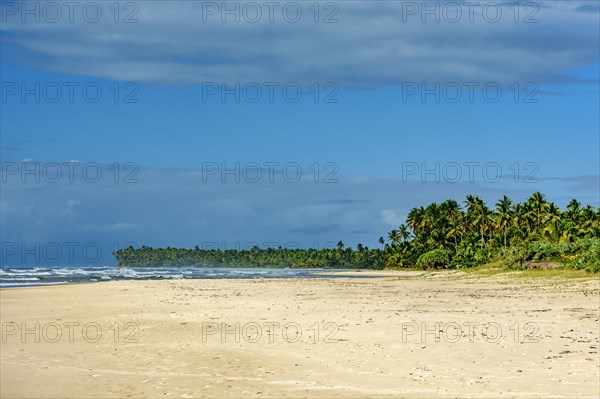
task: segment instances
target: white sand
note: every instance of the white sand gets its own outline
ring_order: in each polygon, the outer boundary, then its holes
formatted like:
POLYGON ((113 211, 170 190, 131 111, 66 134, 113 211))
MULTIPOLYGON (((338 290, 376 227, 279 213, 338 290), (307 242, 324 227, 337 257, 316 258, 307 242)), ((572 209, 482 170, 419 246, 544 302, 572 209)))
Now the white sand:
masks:
POLYGON ((155 397, 178 398, 205 397, 479 397, 596 397, 600 395, 599 330, 599 283, 597 279, 523 279, 504 275, 487 277, 446 273, 428 276, 383 272, 384 278, 347 279, 130 281, 6 290, 0 290, 2 328, 0 393, 1 397, 155 397), (39 344, 35 332, 22 336, 22 328, 34 329, 39 322, 39 344), (222 323, 229 324, 232 332, 221 337, 222 323), (98 328, 103 334, 93 343, 98 328), (61 328, 62 336, 56 339, 57 328, 61 328))

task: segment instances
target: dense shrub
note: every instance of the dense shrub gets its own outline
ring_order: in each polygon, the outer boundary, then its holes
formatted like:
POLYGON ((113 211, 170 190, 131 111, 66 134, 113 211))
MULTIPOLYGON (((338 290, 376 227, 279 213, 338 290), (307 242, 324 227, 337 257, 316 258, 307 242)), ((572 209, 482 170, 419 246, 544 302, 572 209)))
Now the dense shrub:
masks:
POLYGON ((420 256, 417 261, 417 267, 423 269, 427 269, 442 268, 447 266, 450 262, 449 257, 449 253, 445 250, 440 249, 436 249, 425 253, 420 256))
POLYGON ((562 265, 562 267, 586 270, 592 272, 600 272, 600 238, 586 238, 571 242, 554 243, 546 241, 541 241, 530 243, 524 243, 520 245, 503 249, 495 256, 495 260, 506 262, 510 267, 517 268, 522 268, 526 262, 556 262, 562 265))
POLYGON ((590 272, 600 272, 600 239, 589 239, 587 240, 582 240, 581 245, 581 253, 577 257, 576 261, 573 262, 572 267, 579 269, 584 269, 590 272))
POLYGON ((480 248, 475 251, 474 257, 474 261, 479 265, 487 263, 490 259, 490 253, 488 249, 484 248, 480 248))

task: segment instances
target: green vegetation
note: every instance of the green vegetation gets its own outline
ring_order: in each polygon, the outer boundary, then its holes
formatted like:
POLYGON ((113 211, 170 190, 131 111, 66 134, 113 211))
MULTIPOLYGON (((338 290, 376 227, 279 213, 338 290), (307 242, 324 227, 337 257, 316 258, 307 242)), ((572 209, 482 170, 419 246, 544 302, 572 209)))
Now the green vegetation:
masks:
POLYGON ((314 268, 362 268, 377 269, 388 268, 451 269, 468 268, 490 264, 496 267, 522 269, 550 266, 600 273, 600 208, 584 207, 576 200, 571 200, 566 210, 562 211, 553 203, 546 200, 543 194, 536 192, 523 203, 515 203, 505 196, 497 201, 493 210, 477 196, 468 195, 462 207, 456 200, 448 200, 440 204, 433 203, 426 207, 414 208, 408 214, 406 223, 389 232, 387 242, 381 237, 378 241, 384 246, 383 250, 369 248, 359 244, 356 249, 348 248, 340 241, 337 248, 311 249, 263 248, 254 247, 248 250, 188 249, 142 247, 137 249, 130 247, 113 252, 119 265, 134 266, 191 266, 297 267, 314 268))
POLYGON ((408 214, 406 223, 389 232, 384 254, 387 268, 415 267, 420 268, 464 268, 492 263, 511 268, 533 268, 536 264, 553 262, 558 266, 595 272, 600 271, 600 210, 590 206, 582 207, 578 201, 572 199, 565 211, 561 211, 553 202, 547 202, 543 194, 536 192, 523 203, 514 203, 506 196, 498 200, 493 211, 477 196, 467 196, 463 208, 456 200, 448 200, 440 204, 433 203, 425 208, 414 208, 408 214))
POLYGON ((197 246, 193 249, 161 248, 153 248, 144 246, 138 249, 130 247, 114 252, 119 265, 134 266, 181 266, 248 267, 285 267, 308 268, 382 268, 384 263, 382 249, 370 249, 359 244, 356 250, 344 247, 344 244, 340 241, 335 249, 314 249, 262 248, 256 247, 246 250, 238 250, 201 249, 197 246))
POLYGON ((441 249, 434 249, 419 256, 417 263, 417 267, 424 269, 438 268, 444 266, 449 263, 449 254, 447 250, 441 249))

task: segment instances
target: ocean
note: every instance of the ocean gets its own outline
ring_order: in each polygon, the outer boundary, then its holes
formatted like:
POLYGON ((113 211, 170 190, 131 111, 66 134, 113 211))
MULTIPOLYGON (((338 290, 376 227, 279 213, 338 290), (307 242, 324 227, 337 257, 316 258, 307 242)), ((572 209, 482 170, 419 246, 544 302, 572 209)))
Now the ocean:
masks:
MULTIPOLYGON (((123 280, 162 280, 185 279, 258 279, 281 278, 323 278, 342 277, 331 273, 332 269, 293 269, 217 267, 129 267, 107 266, 92 266, 78 267, 51 266, 47 267, 0 267, 0 288, 36 286, 123 280)), ((360 275, 354 276, 344 276, 345 278, 352 277, 367 277, 360 275)), ((346 271, 337 269, 334 271, 346 271)))

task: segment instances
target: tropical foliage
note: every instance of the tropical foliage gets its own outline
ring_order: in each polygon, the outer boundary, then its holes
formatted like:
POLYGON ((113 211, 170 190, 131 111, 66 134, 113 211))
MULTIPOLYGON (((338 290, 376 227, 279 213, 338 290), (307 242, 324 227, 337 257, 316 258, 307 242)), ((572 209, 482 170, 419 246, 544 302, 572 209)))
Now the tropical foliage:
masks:
POLYGON ((434 249, 419 256, 417 263, 417 267, 427 269, 442 267, 449 263, 449 255, 447 251, 443 249, 434 249))
POLYGON ((134 266, 176 266, 259 267, 338 268, 382 268, 384 263, 382 249, 371 249, 360 244, 354 249, 347 247, 340 241, 335 248, 315 249, 263 248, 255 247, 245 250, 200 249, 197 245, 194 249, 162 248, 155 248, 144 246, 137 249, 130 247, 113 252, 119 265, 134 266))
POLYGON ((582 205, 573 198, 563 212, 557 205, 546 200, 543 194, 536 192, 523 203, 515 203, 506 196, 499 199, 493 209, 477 196, 467 196, 463 206, 451 199, 439 204, 433 203, 426 207, 413 208, 408 214, 406 223, 389 232, 384 251, 387 268, 413 267, 426 268, 435 267, 457 268, 481 265, 495 260, 503 261, 509 265, 523 267, 529 262, 543 262, 554 261, 567 266, 597 270, 600 257, 600 209, 582 205), (448 259, 440 266, 441 260, 445 255, 448 259))

